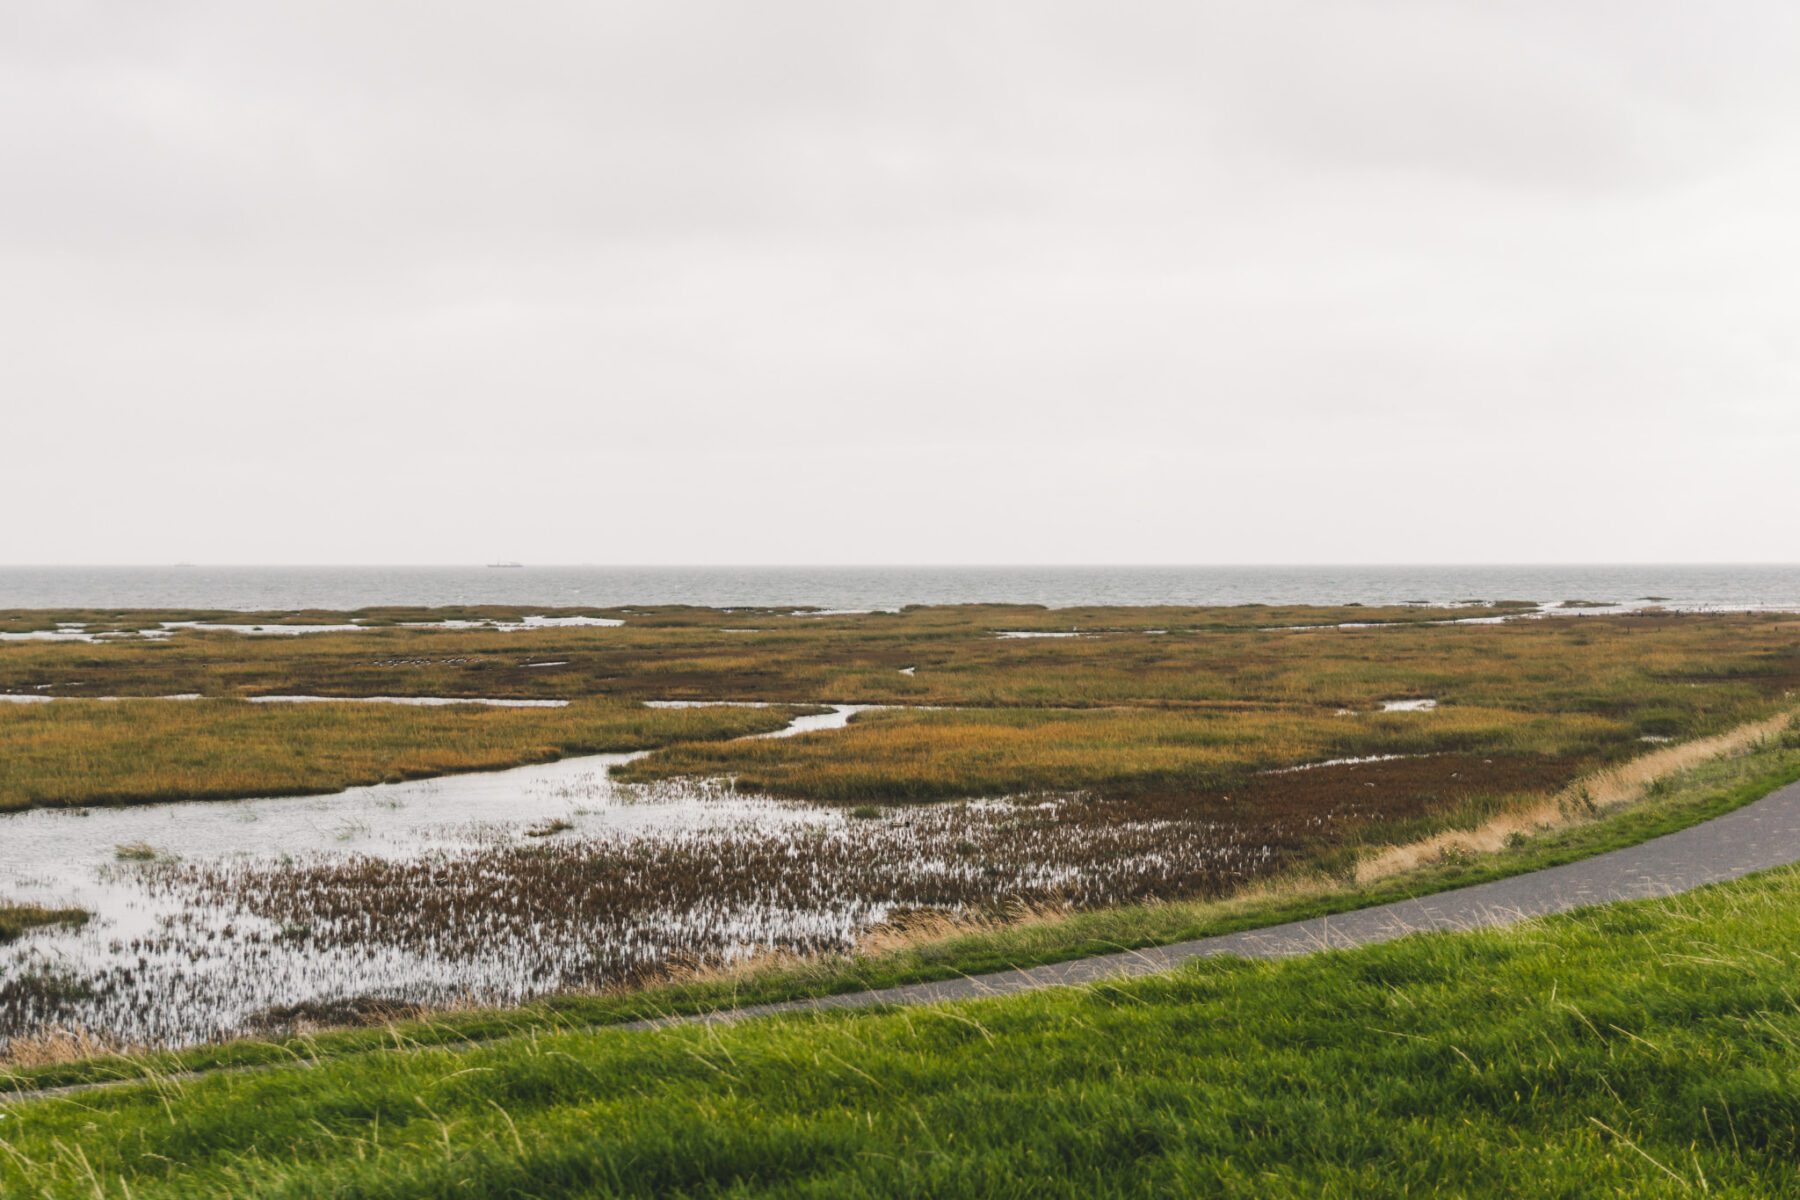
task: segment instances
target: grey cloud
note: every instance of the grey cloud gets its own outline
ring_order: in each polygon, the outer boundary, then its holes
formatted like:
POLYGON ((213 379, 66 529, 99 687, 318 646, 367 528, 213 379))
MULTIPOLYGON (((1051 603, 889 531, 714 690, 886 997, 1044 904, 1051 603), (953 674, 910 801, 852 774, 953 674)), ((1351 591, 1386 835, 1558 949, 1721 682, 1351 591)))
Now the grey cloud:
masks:
POLYGON ((917 3, 107 3, 25 0, 0 8, 0 456, 19 494, 54 496, 63 521, 12 523, 0 536, 1 561, 485 559, 677 561, 1690 558, 1784 557, 1738 513, 1793 511, 1780 466, 1794 447, 1800 180, 1795 12, 1773 1, 1709 9, 1683 3, 917 3), (1644 493, 1647 471, 1667 480, 1645 520, 1618 512, 1616 497, 1644 493), (1370 519, 1419 488, 1455 493, 1400 520, 1370 519), (392 508, 406 536, 365 518, 392 508), (972 524, 969 503, 1004 518, 972 524))

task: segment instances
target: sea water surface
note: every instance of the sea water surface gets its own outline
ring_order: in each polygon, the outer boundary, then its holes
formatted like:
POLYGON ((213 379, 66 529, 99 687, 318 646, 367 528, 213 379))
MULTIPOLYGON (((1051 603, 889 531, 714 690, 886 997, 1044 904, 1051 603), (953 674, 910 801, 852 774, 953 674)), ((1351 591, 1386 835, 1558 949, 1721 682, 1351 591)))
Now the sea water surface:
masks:
POLYGON ((1629 605, 1650 599, 1687 609, 1800 608, 1800 564, 1704 565, 1281 566, 717 567, 527 566, 518 569, 471 566, 0 567, 0 609, 102 607, 206 608, 250 611, 310 608, 341 610, 387 605, 611 606, 677 604, 717 607, 810 606, 831 610, 895 609, 909 604, 1012 603, 1065 607, 1082 605, 1383 604, 1481 600, 1592 601, 1629 605))

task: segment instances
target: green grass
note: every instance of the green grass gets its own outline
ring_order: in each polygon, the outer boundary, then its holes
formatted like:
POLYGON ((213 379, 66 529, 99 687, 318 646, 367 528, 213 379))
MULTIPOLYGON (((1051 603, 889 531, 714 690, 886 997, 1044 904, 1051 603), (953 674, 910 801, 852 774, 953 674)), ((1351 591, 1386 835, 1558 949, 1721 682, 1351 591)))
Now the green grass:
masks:
POLYGON ((1153 979, 925 1009, 767 1019, 722 1029, 546 1034, 475 1049, 381 1052, 290 1068, 20 1104, 0 1127, 0 1193, 23 1196, 546 1197, 615 1195, 1384 1196, 1778 1195, 1800 1190, 1800 1006, 1796 1005, 1800 871, 1788 869, 1672 899, 1606 907, 1505 931, 1418 936, 1391 944, 1276 963, 1208 960, 1153 979))
POLYGON ((445 1046, 534 1037, 650 1017, 871 989, 1026 967, 1221 934, 1342 912, 1542 869, 1643 842, 1728 812, 1800 779, 1800 748, 1791 736, 1766 742, 1743 754, 1708 762, 1656 788, 1653 796, 1590 820, 1527 839, 1495 854, 1437 864, 1363 886, 1306 875, 1293 881, 1300 886, 1237 899, 1117 906, 928 939, 888 952, 773 967, 728 980, 664 985, 625 993, 565 996, 512 1009, 451 1013, 387 1028, 351 1029, 277 1041, 246 1040, 147 1055, 95 1058, 21 1070, 0 1078, 0 1097, 7 1090, 142 1078, 170 1073, 270 1066, 299 1059, 317 1061, 392 1046, 445 1046))
POLYGON ((31 929, 57 925, 78 925, 86 921, 89 914, 81 910, 66 908, 54 909, 33 905, 23 905, 0 902, 0 944, 11 942, 31 929))
POLYGON ((0 811, 49 806, 135 803, 334 791, 354 785, 508 766, 572 754, 642 750, 685 739, 727 738, 778 729, 802 709, 740 708, 651 709, 623 701, 577 700, 562 708, 433 707, 353 704, 262 705, 233 700, 105 702, 75 700, 35 705, 0 705, 0 811))

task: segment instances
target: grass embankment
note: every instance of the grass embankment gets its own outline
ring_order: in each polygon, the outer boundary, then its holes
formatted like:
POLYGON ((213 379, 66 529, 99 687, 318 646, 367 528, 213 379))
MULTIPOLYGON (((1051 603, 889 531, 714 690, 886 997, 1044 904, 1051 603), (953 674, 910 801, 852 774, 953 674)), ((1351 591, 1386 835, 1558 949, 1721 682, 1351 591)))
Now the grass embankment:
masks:
POLYGON ((1630 794, 1601 795, 1602 809, 1574 796, 1552 826, 1510 838, 1492 853, 1450 852, 1410 869, 1356 882, 1353 869, 1334 876, 1303 872, 1276 879, 1231 898, 1124 905, 1078 912, 1034 914, 1013 923, 933 927, 930 923, 872 939, 862 954, 763 964, 635 991, 565 996, 512 1009, 446 1013, 388 1028, 350 1029, 272 1041, 245 1041, 132 1056, 92 1057, 15 1070, 9 1080, 0 1076, 0 1090, 156 1077, 167 1073, 275 1065, 405 1047, 453 1046, 584 1030, 621 1022, 1001 971, 1263 927, 1429 894, 1571 862, 1683 829, 1751 802, 1800 777, 1800 736, 1766 737, 1652 780, 1630 794))
POLYGON ((1793 1002, 1800 871, 1787 869, 1671 899, 1601 908, 1504 931, 1437 935, 1270 964, 1215 959, 1135 982, 896 1012, 777 1018, 720 1029, 545 1034, 476 1049, 383 1052, 302 1066, 16 1105, 0 1131, 0 1191, 37 1196, 587 1196, 620 1194, 941 1195, 1665 1195, 1768 1196, 1800 1190, 1800 1011, 1793 1002))
POLYGON ((577 700, 562 708, 433 707, 355 704, 263 705, 231 700, 145 701, 70 701, 33 705, 0 705, 0 811, 27 808, 328 792, 355 785, 509 766, 574 754, 643 750, 685 739, 729 738, 781 728, 799 710, 780 708, 648 709, 629 701, 577 700))
POLYGON ((33 905, 22 905, 0 902, 0 945, 15 940, 30 929, 59 925, 77 925, 83 923, 90 915, 81 910, 65 908, 54 909, 33 905))

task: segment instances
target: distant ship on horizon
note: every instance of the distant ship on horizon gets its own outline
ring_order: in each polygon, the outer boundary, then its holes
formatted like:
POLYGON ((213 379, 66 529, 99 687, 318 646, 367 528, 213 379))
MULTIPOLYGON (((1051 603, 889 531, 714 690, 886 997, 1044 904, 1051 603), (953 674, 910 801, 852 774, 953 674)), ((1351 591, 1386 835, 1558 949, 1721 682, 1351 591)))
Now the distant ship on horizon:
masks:
POLYGON ((524 564, 514 561, 506 562, 493 562, 486 565, 490 568, 522 568, 524 564))

